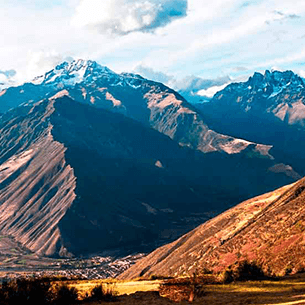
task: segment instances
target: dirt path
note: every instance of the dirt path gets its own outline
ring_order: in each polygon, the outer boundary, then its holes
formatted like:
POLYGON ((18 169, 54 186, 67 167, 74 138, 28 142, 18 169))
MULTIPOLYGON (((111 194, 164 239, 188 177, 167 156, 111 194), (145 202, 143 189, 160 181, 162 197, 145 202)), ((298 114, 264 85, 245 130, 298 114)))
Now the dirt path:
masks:
POLYGON ((305 299, 296 301, 282 303, 272 304, 265 304, 268 305, 290 305, 301 304, 305 304, 305 299))

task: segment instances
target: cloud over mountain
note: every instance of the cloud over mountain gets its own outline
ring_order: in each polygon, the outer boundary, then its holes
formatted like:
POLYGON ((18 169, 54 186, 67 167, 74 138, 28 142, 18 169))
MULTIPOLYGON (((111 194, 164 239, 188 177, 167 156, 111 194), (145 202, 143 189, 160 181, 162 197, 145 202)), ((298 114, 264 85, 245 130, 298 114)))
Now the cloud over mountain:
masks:
POLYGON ((16 74, 16 71, 12 69, 8 70, 0 70, 0 91, 6 87, 13 85, 14 81, 13 79, 16 74))
POLYGON ((76 13, 72 21, 73 24, 79 26, 87 26, 97 28, 99 32, 103 33, 112 34, 125 35, 132 32, 152 32, 156 29, 164 26, 176 19, 184 17, 187 15, 187 10, 188 0, 82 0, 76 9, 76 13))
POLYGON ((169 75, 166 74, 160 71, 156 71, 153 69, 149 67, 141 65, 139 65, 134 68, 134 72, 138 73, 142 76, 149 79, 166 84, 168 84, 173 80, 173 76, 169 75))
POLYGON ((16 75, 16 71, 11 69, 11 70, 4 71, 0 71, 0 74, 6 76, 4 77, 8 78, 12 77, 16 75))

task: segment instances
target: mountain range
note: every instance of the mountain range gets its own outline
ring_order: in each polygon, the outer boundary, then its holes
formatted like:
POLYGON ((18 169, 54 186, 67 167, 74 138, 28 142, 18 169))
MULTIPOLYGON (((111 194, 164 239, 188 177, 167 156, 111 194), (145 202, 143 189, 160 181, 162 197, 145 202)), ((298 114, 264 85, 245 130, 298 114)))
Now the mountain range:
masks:
POLYGON ((58 92, 64 90, 71 98, 84 103, 123 114, 157 130, 167 135, 182 145, 206 152, 215 151, 222 151, 229 154, 239 153, 247 149, 267 157, 271 146, 257 144, 218 133, 210 129, 202 119, 201 115, 178 93, 162 84, 145 79, 138 75, 127 73, 117 74, 106 67, 101 66, 95 62, 91 61, 78 60, 70 63, 64 62, 45 74, 35 78, 33 82, 24 84, 20 86, 7 88, 0 93, 0 112, 4 112, 21 104, 29 104, 54 95, 58 92))
POLYGON ((0 92, 0 165, 0 231, 2 235, 11 237, 28 249, 40 255, 53 256, 85 255, 118 248, 123 253, 134 251, 147 251, 178 237, 235 203, 297 180, 301 176, 287 163, 280 162, 270 152, 273 146, 240 139, 219 133, 209 128, 199 110, 190 104, 178 93, 162 84, 145 79, 138 75, 126 73, 118 74, 92 61, 77 60, 71 63, 64 62, 42 76, 20 86, 8 88, 0 92))
MULTIPOLYGON (((210 220, 173 242, 157 249, 122 274, 120 278, 148 277, 152 275, 169 276, 189 276, 196 272, 206 271, 221 272, 243 261, 254 261, 263 268, 266 273, 278 276, 303 271, 305 266, 304 255, 304 198, 305 182, 304 178, 297 182, 280 188, 260 196, 245 201, 210 220)), ((197 108, 208 123, 219 131, 224 131, 239 137, 244 137, 250 140, 272 145, 270 153, 279 160, 288 160, 300 173, 304 174, 304 122, 305 116, 304 109, 304 80, 292 72, 266 71, 265 74, 256 73, 245 82, 231 84, 217 93, 209 103, 196 104, 197 108)))

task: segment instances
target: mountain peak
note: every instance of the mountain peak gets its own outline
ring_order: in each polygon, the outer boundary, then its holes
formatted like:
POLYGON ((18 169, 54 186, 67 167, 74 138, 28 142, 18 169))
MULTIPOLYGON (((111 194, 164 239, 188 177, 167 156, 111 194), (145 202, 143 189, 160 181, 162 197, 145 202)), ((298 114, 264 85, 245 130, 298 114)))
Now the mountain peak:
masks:
POLYGON ((270 70, 272 71, 266 70, 264 74, 263 74, 256 72, 251 76, 245 84, 246 86, 250 85, 251 86, 256 86, 260 88, 264 88, 267 86, 273 86, 282 87, 292 85, 298 86, 299 85, 304 86, 304 84, 302 78, 300 77, 292 71, 288 70, 286 71, 270 70))
POLYGON ((66 61, 60 64, 55 67, 55 70, 64 70, 68 72, 78 71, 82 69, 86 69, 103 71, 111 73, 113 73, 111 70, 104 66, 102 66, 95 61, 89 60, 78 59, 76 60, 71 61, 73 62, 68 62, 66 61))
POLYGON ((265 72, 264 78, 269 81, 273 81, 278 82, 282 85, 289 84, 287 83, 291 82, 304 85, 303 84, 303 82, 301 78, 291 70, 284 71, 272 70, 271 72, 267 70, 265 72))
POLYGON ((66 85, 73 85, 81 82, 85 80, 92 81, 97 77, 102 75, 109 74, 116 74, 108 68, 97 63, 97 62, 89 60, 78 59, 71 62, 65 61, 58 65, 53 69, 49 71, 45 74, 37 77, 31 82, 36 85, 43 84, 55 84, 62 83, 66 85))

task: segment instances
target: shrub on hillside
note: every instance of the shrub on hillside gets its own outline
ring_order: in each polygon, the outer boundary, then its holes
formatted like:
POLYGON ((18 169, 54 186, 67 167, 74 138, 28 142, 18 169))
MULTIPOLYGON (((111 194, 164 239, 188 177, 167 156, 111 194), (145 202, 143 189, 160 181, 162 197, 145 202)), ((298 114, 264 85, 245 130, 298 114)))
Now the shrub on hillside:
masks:
POLYGON ((180 278, 168 280, 161 284, 159 288, 159 293, 164 296, 168 297, 170 299, 175 302, 187 301, 192 302, 196 299, 200 298, 206 294, 205 285, 207 281, 205 277, 199 277, 195 272, 192 277, 186 278, 180 278))
POLYGON ((149 276, 149 280, 162 280, 173 279, 173 277, 160 275, 153 274, 149 276))
MULTIPOLYGON (((78 290, 63 283, 52 284, 51 278, 34 278, 30 279, 26 278, 4 281, 0 286, 0 305, 31 305, 35 304, 44 305, 72 305, 82 303, 78 299, 78 290)), ((114 289, 114 286, 110 284, 102 284, 93 288, 88 296, 84 300, 85 302, 98 301, 103 301, 110 302, 116 300, 117 293, 114 289)))
POLYGON ((235 281, 239 281, 256 280, 262 280, 267 278, 261 266, 257 265, 257 263, 255 262, 241 261, 238 265, 233 275, 235 281))
POLYGON ((76 288, 67 286, 66 284, 59 284, 61 285, 56 285, 55 288, 51 289, 53 290, 51 304, 58 305, 76 304, 78 301, 78 292, 76 288))
POLYGON ((231 266, 226 270, 224 271, 222 281, 224 283, 230 283, 234 281, 263 280, 268 278, 264 272, 261 266, 259 265, 255 262, 241 261, 243 262, 239 262, 235 265, 231 266))
POLYGON ((222 281, 225 285, 226 284, 230 283, 234 281, 233 271, 229 269, 227 270, 226 270, 223 272, 222 281))
POLYGON ((71 288, 64 284, 56 285, 52 287, 52 282, 50 278, 23 278, 19 279, 16 279, 3 282, 0 286, 0 305, 31 305, 35 304, 44 305, 70 305, 78 303, 78 294, 76 288, 71 288))
POLYGON ((96 286, 91 290, 90 296, 85 299, 88 301, 104 301, 108 302, 115 301, 116 299, 117 293, 111 285, 107 285, 105 289, 105 285, 101 284, 96 286))

